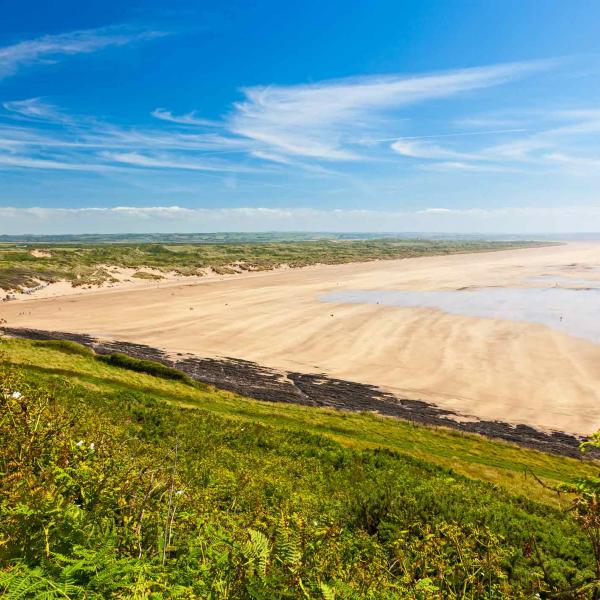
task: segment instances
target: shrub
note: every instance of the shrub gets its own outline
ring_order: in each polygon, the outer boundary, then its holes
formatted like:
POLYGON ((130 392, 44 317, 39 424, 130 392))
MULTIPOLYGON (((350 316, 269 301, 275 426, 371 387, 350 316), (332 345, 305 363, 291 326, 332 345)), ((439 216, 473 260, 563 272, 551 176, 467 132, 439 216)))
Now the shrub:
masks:
POLYGON ((187 374, 158 362, 134 358, 122 353, 114 353, 106 355, 97 355, 96 359, 111 365, 133 371, 144 373, 165 379, 174 380, 186 383, 186 384, 195 386, 197 384, 187 374))

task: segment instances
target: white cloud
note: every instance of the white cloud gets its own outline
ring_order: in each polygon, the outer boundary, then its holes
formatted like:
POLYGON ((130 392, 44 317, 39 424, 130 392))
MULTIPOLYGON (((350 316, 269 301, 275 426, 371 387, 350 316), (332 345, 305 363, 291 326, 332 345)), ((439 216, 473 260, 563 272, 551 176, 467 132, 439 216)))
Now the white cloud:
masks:
MULTIPOLYGON (((596 135, 600 130, 600 110, 593 108, 547 110, 535 123, 544 123, 545 129, 532 134, 517 136, 527 130, 521 128, 454 131, 391 138, 382 136, 407 125, 403 108, 414 103, 450 96, 511 81, 555 64, 544 60, 411 76, 358 77, 306 85, 252 87, 244 89, 245 100, 236 104, 222 123, 201 119, 195 111, 179 115, 162 108, 154 109, 155 126, 140 128, 114 125, 89 117, 72 116, 40 98, 4 101, 3 108, 12 119, 12 124, 0 124, 0 167, 108 172, 120 169, 165 169, 202 172, 258 172, 257 160, 272 163, 267 169, 274 173, 308 172, 323 176, 340 176, 339 172, 327 168, 327 161, 340 161, 339 170, 352 177, 355 187, 369 188, 369 170, 376 162, 380 173, 385 176, 385 169, 396 168, 400 157, 409 158, 403 164, 417 171, 458 172, 523 172, 524 168, 584 173, 585 160, 592 161, 593 145, 584 151, 576 146, 580 139, 596 135), (566 160, 558 160, 552 155, 581 156, 578 169, 566 160), (211 154, 244 154, 243 162, 234 157, 213 161, 211 154), (212 132, 193 128, 211 126, 212 132), (510 136, 507 141, 493 137, 484 136, 510 136)), ((39 38, 37 60, 60 47, 66 53, 83 52, 156 34, 152 32, 132 34, 113 28, 39 38)), ((34 56, 20 51, 13 56, 34 56)))
POLYGON ((458 161, 442 161, 440 162, 428 163, 420 165, 419 168, 423 170, 445 172, 449 172, 482 173, 499 173, 518 172, 517 168, 498 165, 489 163, 483 164, 482 163, 476 164, 458 161))
POLYGON ((391 144, 391 149, 403 156, 414 158, 437 159, 468 158, 470 156, 463 153, 455 152, 427 142, 400 139, 391 144))
POLYGON ((235 111, 227 121, 231 131, 282 153, 331 160, 351 160, 359 158, 353 145, 359 138, 359 132, 375 127, 383 113, 393 111, 417 102, 452 96, 467 91, 499 85, 548 67, 549 62, 534 62, 498 65, 417 76, 364 77, 321 82, 317 84, 288 86, 262 86, 242 89, 246 100, 235 104, 235 111))
POLYGON ((314 163, 308 163, 297 160, 281 154, 278 154, 262 150, 253 150, 249 153, 254 157, 266 161, 310 172, 318 175, 329 176, 339 176, 342 174, 333 170, 314 163))
POLYGON ((55 62, 61 57, 94 52, 110 46, 122 46, 136 41, 145 40, 165 35, 164 32, 152 31, 132 31, 120 26, 94 29, 74 31, 55 35, 46 35, 32 40, 28 40, 0 48, 0 79, 13 75, 22 67, 34 64, 55 62))
POLYGON ((427 208, 420 212, 422 212, 426 214, 440 214, 451 213, 453 209, 445 208, 427 208))
POLYGON ((127 129, 104 123, 98 123, 92 130, 80 132, 77 137, 90 146, 118 148, 137 148, 149 150, 160 148, 198 151, 204 153, 235 153, 249 150, 247 142, 229 136, 225 136, 218 133, 194 134, 152 129, 127 129))
POLYGON ((419 168, 434 171, 522 172, 525 166, 537 168, 547 171, 564 167, 563 172, 592 175, 597 174, 598 160, 593 156, 576 155, 577 149, 598 152, 594 137, 600 132, 600 111, 594 109, 546 110, 536 116, 536 122, 545 124, 544 128, 526 136, 514 137, 507 141, 481 147, 474 151, 460 151, 431 143, 427 138, 447 137, 452 138, 465 135, 522 132, 527 129, 487 131, 483 132, 452 133, 438 136, 417 136, 396 139, 391 145, 391 149, 402 156, 427 161, 419 163, 419 168), (548 122, 553 122, 552 126, 548 127, 548 122))
POLYGON ((39 207, 30 208, 0 207, 0 234, 38 233, 43 234, 57 233, 196 232, 225 231, 340 231, 363 232, 493 233, 500 234, 518 233, 529 234, 600 231, 600 204, 592 206, 552 206, 489 208, 460 208, 440 207, 417 210, 393 210, 389 211, 330 209, 249 207, 208 209, 173 206, 130 207, 47 208, 39 207))
POLYGON ((178 116, 169 111, 157 107, 151 114, 157 119, 174 123, 186 125, 209 127, 220 127, 222 124, 216 121, 200 118, 196 116, 196 111, 194 111, 178 116))
POLYGON ((433 134, 413 136, 397 136, 392 138, 374 139, 366 139, 362 142, 367 145, 371 145, 382 142, 410 141, 417 140, 423 140, 445 138, 468 137, 487 135, 523 132, 528 130, 525 128, 505 128, 501 129, 481 131, 465 131, 433 134))
POLYGON ((13 113, 18 117, 24 117, 30 119, 60 122, 70 122, 70 118, 59 110, 53 105, 43 102, 41 98, 29 98, 29 99, 9 101, 4 102, 2 106, 6 111, 13 113))
POLYGON ((600 158, 592 157, 574 156, 558 152, 554 152, 544 156, 545 159, 554 163, 563 165, 569 168, 574 172, 580 174, 589 175, 591 174, 596 175, 600 173, 600 158))
POLYGON ((514 172, 516 168, 497 164, 499 157, 494 153, 484 150, 478 152, 460 152, 448 149, 425 141, 405 139, 399 139, 391 145, 392 150, 405 157, 420 159, 426 159, 427 162, 418 164, 420 169, 433 171, 494 172, 514 172))
POLYGON ((288 165, 292 164, 292 161, 288 157, 270 152, 262 150, 251 150, 251 155, 257 158, 267 161, 288 165))
POLYGON ((188 159, 177 156, 164 155, 158 156, 151 156, 133 152, 118 153, 112 152, 103 152, 102 157, 113 162, 122 163, 138 167, 199 171, 228 172, 254 172, 257 170, 240 165, 227 163, 191 161, 188 159))
MULTIPOLYGON (((521 128, 531 126, 529 121, 521 117, 495 116, 487 115, 483 116, 465 117, 457 119, 453 122, 459 127, 469 128, 467 127, 488 129, 495 128, 521 128)), ((476 134, 480 132, 472 132, 476 134)))
POLYGON ((115 167, 110 165, 90 163, 74 162, 70 162, 63 160, 57 160, 10 154, 0 154, 0 169, 5 168, 52 170, 77 171, 104 172, 115 170, 120 170, 119 167, 115 167))

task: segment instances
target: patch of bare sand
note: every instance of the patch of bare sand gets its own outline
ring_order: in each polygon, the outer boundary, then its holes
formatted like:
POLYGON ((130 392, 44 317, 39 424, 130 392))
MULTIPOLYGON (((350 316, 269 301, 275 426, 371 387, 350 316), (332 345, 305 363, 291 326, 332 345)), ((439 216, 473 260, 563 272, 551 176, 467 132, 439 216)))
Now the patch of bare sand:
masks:
POLYGON ((584 434, 600 427, 600 346, 536 324, 448 314, 434 309, 321 303, 319 295, 338 290, 434 290, 484 286, 528 286, 533 278, 548 274, 573 278, 585 272, 587 278, 600 264, 600 244, 569 244, 553 247, 319 267, 218 278, 154 283, 135 289, 108 289, 72 296, 0 304, 0 314, 10 326, 71 331, 147 344, 174 352, 242 358, 277 369, 324 373, 334 377, 376 385, 410 398, 423 399, 467 415, 584 434))
POLYGON ((32 256, 38 258, 50 258, 52 255, 50 251, 48 251, 37 249, 33 249, 28 253, 32 256))

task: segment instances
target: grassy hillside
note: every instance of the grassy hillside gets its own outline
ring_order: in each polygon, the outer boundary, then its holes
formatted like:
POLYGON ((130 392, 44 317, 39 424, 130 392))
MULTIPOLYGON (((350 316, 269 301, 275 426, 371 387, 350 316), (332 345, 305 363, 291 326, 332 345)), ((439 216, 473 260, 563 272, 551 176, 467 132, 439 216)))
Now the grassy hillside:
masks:
POLYGON ((0 244, 0 289, 11 290, 35 285, 40 281, 68 280, 77 285, 98 285, 112 280, 106 265, 139 269, 152 268, 189 275, 210 267, 221 273, 232 272, 232 265, 239 270, 266 270, 285 264, 296 267, 320 263, 332 264, 379 259, 401 258, 425 255, 483 251, 533 245, 526 242, 444 241, 383 239, 369 240, 328 240, 252 243, 206 243, 202 244, 160 243, 126 244, 0 244))
POLYGON ((443 430, 433 430, 390 419, 249 400, 159 371, 151 376, 152 365, 129 364, 118 358, 101 360, 78 345, 1 340, 0 431, 0 592, 16 597, 263 598, 475 598, 578 597, 571 591, 593 577, 590 545, 554 494, 542 487, 528 472, 547 482, 564 482, 595 472, 597 466, 443 430))

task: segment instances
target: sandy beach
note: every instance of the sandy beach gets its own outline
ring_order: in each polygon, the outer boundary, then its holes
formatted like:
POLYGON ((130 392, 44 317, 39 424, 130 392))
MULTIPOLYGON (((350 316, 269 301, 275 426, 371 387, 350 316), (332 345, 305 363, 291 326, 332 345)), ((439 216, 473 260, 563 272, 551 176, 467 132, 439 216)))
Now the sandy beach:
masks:
POLYGON ((317 267, 218 278, 135 283, 135 287, 104 289, 58 295, 14 301, 0 304, 0 315, 9 326, 86 333, 99 337, 147 344, 175 353, 190 353, 205 357, 231 357, 250 360, 272 368, 315 373, 378 386, 406 397, 429 401, 462 414, 584 434, 600 428, 600 345, 581 335, 581 321, 571 332, 567 316, 552 313, 543 323, 510 318, 475 315, 472 308, 445 310, 443 306, 408 306, 345 300, 345 292, 399 292, 438 292, 467 293, 473 289, 566 289, 568 294, 585 294, 600 286, 600 244, 574 243, 551 247, 317 267), (340 301, 326 300, 336 293, 340 301))

